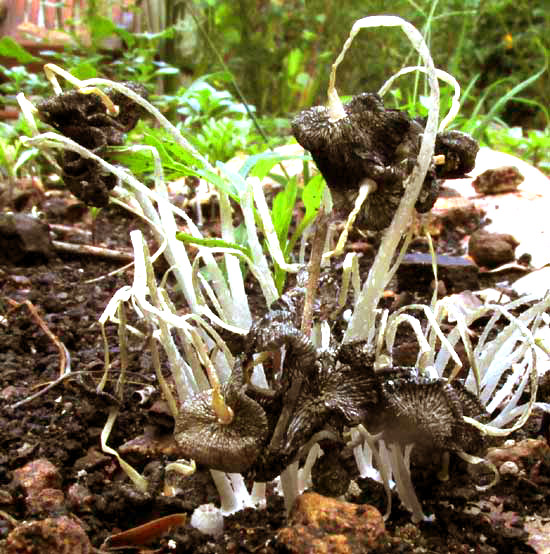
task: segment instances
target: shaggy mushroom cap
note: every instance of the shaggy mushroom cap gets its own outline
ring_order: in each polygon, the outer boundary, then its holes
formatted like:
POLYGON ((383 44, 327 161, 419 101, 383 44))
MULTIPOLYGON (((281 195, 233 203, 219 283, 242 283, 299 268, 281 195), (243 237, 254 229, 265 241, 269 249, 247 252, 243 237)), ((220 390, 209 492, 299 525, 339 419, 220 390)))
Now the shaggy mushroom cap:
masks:
POLYGON ((292 131, 300 145, 309 151, 331 190, 357 190, 365 178, 379 179, 385 172, 397 147, 410 127, 410 118, 403 112, 385 109, 379 96, 372 93, 361 93, 344 106, 346 116, 335 121, 331 120, 328 107, 316 106, 301 112, 292 120, 292 131))
MULTIPOLYGON (((380 97, 372 93, 361 93, 344 106, 345 116, 339 119, 331 119, 329 109, 324 106, 316 106, 301 112, 292 120, 292 131, 299 144, 311 153, 313 159, 325 179, 333 197, 336 211, 349 211, 349 206, 353 204, 360 186, 369 178, 378 187, 368 195, 363 212, 357 219, 358 228, 379 231, 389 226, 405 190, 404 184, 416 164, 425 125, 421 119, 411 119, 406 112, 385 108, 380 97)), ((439 194, 438 179, 461 178, 473 169, 479 145, 472 137, 459 131, 449 131, 437 134, 435 153, 445 155, 445 162, 441 165, 430 165, 415 207, 418 212, 425 213, 432 208, 439 194)))
POLYGON ((475 162, 479 147, 478 143, 469 135, 460 131, 451 131, 439 133, 436 138, 435 149, 435 155, 441 154, 445 156, 445 164, 436 167, 437 174, 439 178, 449 179, 462 178, 475 167, 475 162))
MULTIPOLYGON (((143 113, 143 109, 128 97, 114 90, 107 90, 107 94, 119 109, 118 117, 108 114, 101 97, 94 93, 85 94, 75 89, 41 101, 37 106, 39 117, 62 134, 98 155, 102 156, 107 146, 122 146, 125 139, 125 133, 134 128, 143 113)), ((63 179, 70 191, 87 205, 102 207, 107 206, 109 199, 109 192, 116 184, 116 177, 105 173, 97 162, 84 158, 73 152, 63 152, 60 161, 63 171, 63 179)), ((134 83, 123 83, 144 98, 148 95, 143 85, 134 83)))
POLYGON ((182 451, 182 455, 193 459, 198 463, 210 468, 232 473, 242 473, 252 466, 260 454, 267 439, 268 427, 266 414, 260 405, 245 394, 243 390, 236 391, 228 390, 225 386, 224 395, 227 405, 233 410, 234 416, 232 422, 225 424, 220 422, 212 407, 212 390, 203 391, 188 398, 183 404, 176 420, 174 436, 182 451))
MULTIPOLYGON (((300 145, 310 152, 317 166, 323 175, 333 196, 336 210, 347 209, 353 203, 359 187, 367 178, 375 182, 378 187, 368 195, 363 212, 357 221, 359 227, 372 230, 382 230, 390 224, 404 192, 404 183, 414 167, 419 150, 424 129, 420 123, 410 118, 405 112, 385 108, 379 96, 372 93, 361 93, 344 106, 346 116, 336 120, 331 120, 327 106, 317 106, 301 112, 292 122, 293 133, 300 145)), ((421 212, 428 211, 434 204, 439 191, 434 168, 430 168, 415 208, 421 212)))
POLYGON ((445 450, 478 450, 483 441, 478 430, 463 421, 464 415, 480 420, 487 414, 475 396, 458 383, 449 383, 444 379, 429 379, 410 376, 405 378, 389 379, 382 384, 386 408, 384 434, 388 441, 405 444, 412 443, 422 448, 445 450))

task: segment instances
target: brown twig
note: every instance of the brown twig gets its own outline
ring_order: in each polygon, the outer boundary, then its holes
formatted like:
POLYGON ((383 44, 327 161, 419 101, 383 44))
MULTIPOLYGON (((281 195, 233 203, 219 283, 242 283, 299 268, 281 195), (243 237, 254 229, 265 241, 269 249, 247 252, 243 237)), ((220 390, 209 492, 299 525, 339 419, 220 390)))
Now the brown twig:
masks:
POLYGON ((316 227, 312 245, 308 270, 308 279, 302 316, 301 330, 305 335, 309 336, 311 332, 313 313, 313 308, 319 280, 323 252, 328 230, 328 215, 324 213, 324 208, 321 207, 316 219, 316 227))
POLYGON ((133 262, 133 254, 129 252, 101 247, 97 246, 77 244, 53 240, 52 244, 56 251, 74 254, 95 256, 127 263, 133 262))
POLYGON ((66 373, 70 373, 70 355, 66 347, 48 327, 44 321, 40 316, 36 307, 29 300, 25 300, 23 303, 19 303, 9 298, 7 300, 10 305, 15 308, 18 308, 23 305, 26 305, 34 320, 55 345, 59 352, 60 356, 60 377, 64 376, 66 373))

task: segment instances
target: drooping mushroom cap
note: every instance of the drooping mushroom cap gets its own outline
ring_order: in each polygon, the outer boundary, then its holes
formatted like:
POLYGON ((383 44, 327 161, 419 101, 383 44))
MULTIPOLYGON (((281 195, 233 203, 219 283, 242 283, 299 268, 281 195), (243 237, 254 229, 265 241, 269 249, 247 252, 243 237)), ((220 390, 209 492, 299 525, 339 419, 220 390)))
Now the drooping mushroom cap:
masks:
POLYGON ((436 167, 437 171, 438 177, 447 179, 462 178, 474 168, 477 154, 479 150, 479 144, 469 135, 461 131, 453 130, 437 134, 435 146, 435 154, 441 154, 445 156, 445 164, 436 167))
POLYGON ((299 144, 309 151, 331 190, 358 189, 362 181, 366 178, 377 180, 378 175, 390 162, 395 150, 409 129, 411 119, 403 112, 385 109, 379 96, 372 93, 362 93, 343 106, 347 116, 337 120, 331 120, 328 107, 316 106, 299 113, 292 122, 292 131, 299 144))
MULTIPOLYGON (((386 109, 378 95, 371 93, 361 93, 344 106, 345 116, 335 120, 331 119, 329 109, 323 106, 317 106, 301 112, 292 122, 292 130, 298 142, 309 151, 331 190, 336 211, 348 211, 361 185, 369 180, 376 184, 376 190, 370 192, 366 200, 364 210, 357 220, 358 227, 365 229, 381 230, 389 226, 405 190, 405 181, 414 168, 418 154, 424 129, 420 123, 412 119, 403 111, 386 109)), ((434 204, 439 191, 434 169, 430 167, 415 207, 420 212, 427 212, 434 204)))
POLYGON ((268 426, 266 414, 261 406, 249 397, 241 390, 231 390, 224 386, 224 395, 226 403, 233 410, 234 416, 232 421, 227 424, 220 423, 212 407, 212 390, 203 391, 188 398, 182 405, 176 421, 174 436, 182 451, 182 455, 210 468, 232 473, 242 473, 252 465, 260 453, 267 439, 268 426))
POLYGON ((463 417, 465 415, 482 421, 486 412, 475 396, 458 383, 450 383, 443 379, 430 379, 409 376, 405 378, 390 379, 383 383, 383 389, 388 407, 385 434, 390 442, 411 443, 430 448, 453 450, 477 449, 482 443, 479 431, 464 422, 463 417))

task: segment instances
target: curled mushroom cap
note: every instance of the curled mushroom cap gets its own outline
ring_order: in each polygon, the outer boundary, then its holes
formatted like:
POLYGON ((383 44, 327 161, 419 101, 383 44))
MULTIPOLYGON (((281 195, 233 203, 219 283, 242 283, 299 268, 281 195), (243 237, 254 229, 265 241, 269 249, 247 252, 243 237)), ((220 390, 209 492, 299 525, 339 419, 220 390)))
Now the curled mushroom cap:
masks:
MULTIPOLYGON (((389 226, 405 190, 405 181, 415 166, 424 130, 423 126, 402 111, 385 108, 380 97, 372 93, 361 93, 344 106, 345 117, 335 120, 331 119, 328 107, 317 106, 301 112, 292 122, 292 130, 298 142, 309 151, 331 190, 336 210, 344 209, 354 202, 354 197, 362 184, 369 180, 376 184, 367 197, 363 214, 356 220, 361 229, 381 230, 389 226)), ((415 208, 420 212, 428 211, 434 204, 439 191, 434 171, 431 166, 415 208)))
POLYGON ((384 171, 385 166, 389 164, 395 150, 409 129, 410 119, 405 113, 394 110, 386 110, 379 96, 372 93, 363 93, 356 96, 344 106, 346 116, 335 121, 331 119, 329 109, 324 106, 316 106, 301 112, 292 120, 292 131, 300 145, 311 152, 313 158, 331 190, 358 189, 364 178, 371 178, 377 181, 377 174, 384 171))
POLYGON ((191 396, 182 405, 176 421, 174 436, 184 455, 209 468, 232 473, 243 473, 254 463, 267 439, 268 427, 266 414, 261 406, 242 391, 229 390, 225 400, 233 411, 234 416, 231 422, 226 424, 220 422, 212 407, 212 389, 191 396))
POLYGON ((437 166, 437 173, 440 178, 452 179, 465 177, 468 172, 472 171, 475 165, 476 157, 479 150, 479 144, 469 135, 461 131, 453 130, 437 134, 435 149, 435 153, 445 155, 444 165, 437 166))

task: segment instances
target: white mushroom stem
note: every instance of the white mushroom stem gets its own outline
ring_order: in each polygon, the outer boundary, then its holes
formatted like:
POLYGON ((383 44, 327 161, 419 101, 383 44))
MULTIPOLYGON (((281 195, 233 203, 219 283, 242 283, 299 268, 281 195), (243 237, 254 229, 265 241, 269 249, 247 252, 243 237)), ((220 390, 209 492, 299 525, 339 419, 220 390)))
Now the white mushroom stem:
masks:
POLYGON ((344 343, 366 339, 374 336, 374 320, 379 301, 388 282, 393 257, 399 243, 405 235, 413 217, 414 207, 433 156, 439 113, 439 88, 435 67, 428 48, 421 34, 411 24, 396 16, 373 16, 357 21, 353 26, 350 35, 344 46, 344 51, 349 47, 348 43, 363 27, 384 26, 400 26, 422 58, 427 71, 430 88, 430 109, 416 165, 405 184, 405 192, 390 226, 385 232, 378 252, 364 285, 343 339, 344 343))
POLYGON ((376 191, 378 185, 372 179, 366 178, 361 183, 358 194, 356 198, 354 207, 349 215, 343 230, 339 238, 335 249, 324 254, 323 255, 323 259, 325 259, 342 254, 345 246, 350 229, 353 225, 361 208, 365 202, 369 194, 376 191))
MULTIPOLYGON (((408 465, 405 461, 405 456, 398 444, 393 443, 388 445, 389 452, 392 466, 393 473, 399 496, 404 505, 412 514, 412 522, 417 523, 426 519, 421 506, 416 495, 411 479, 410 472, 408 465)), ((412 447, 410 444, 407 448, 412 447)))

